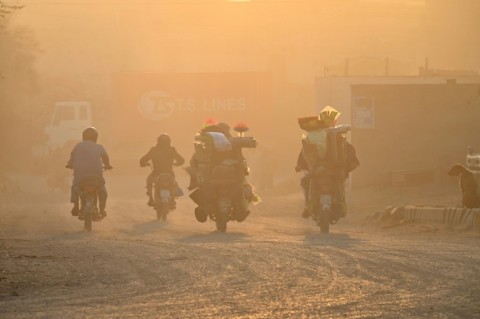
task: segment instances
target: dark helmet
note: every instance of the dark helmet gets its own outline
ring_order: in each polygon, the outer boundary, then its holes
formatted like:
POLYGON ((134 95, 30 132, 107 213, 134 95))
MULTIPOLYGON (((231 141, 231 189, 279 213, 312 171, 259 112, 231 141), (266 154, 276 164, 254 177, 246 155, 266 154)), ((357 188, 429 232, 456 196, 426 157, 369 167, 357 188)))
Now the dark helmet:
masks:
POLYGON ((88 127, 83 131, 82 136, 83 141, 89 140, 95 142, 97 141, 98 135, 98 131, 93 127, 88 127))
POLYGON ((168 134, 164 133, 162 133, 157 139, 157 145, 162 146, 170 146, 171 142, 171 140, 168 134))
POLYGON ((221 122, 217 124, 217 127, 221 133, 223 133, 226 137, 230 137, 231 136, 230 131, 230 127, 227 123, 223 122, 221 122))

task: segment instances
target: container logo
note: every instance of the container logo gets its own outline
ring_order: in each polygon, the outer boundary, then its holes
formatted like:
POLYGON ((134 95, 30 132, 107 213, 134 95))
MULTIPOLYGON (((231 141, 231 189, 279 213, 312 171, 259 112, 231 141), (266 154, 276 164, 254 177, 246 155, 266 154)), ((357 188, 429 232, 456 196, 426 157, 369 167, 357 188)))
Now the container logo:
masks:
POLYGON ((147 119, 154 120, 161 120, 169 117, 173 112, 175 108, 175 103, 169 96, 169 95, 162 91, 151 91, 142 95, 139 105, 139 110, 142 116, 147 119))

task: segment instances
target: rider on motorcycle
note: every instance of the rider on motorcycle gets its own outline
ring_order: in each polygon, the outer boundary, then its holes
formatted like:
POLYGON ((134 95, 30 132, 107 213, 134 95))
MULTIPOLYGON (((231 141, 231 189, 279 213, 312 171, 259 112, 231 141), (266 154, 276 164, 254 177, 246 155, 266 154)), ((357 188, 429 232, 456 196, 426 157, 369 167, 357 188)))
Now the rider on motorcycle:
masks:
POLYGON ((208 213, 204 206, 208 202, 209 192, 203 184, 207 180, 211 178, 212 170, 225 161, 236 162, 237 171, 243 184, 241 189, 244 191, 244 197, 248 202, 238 206, 237 216, 239 221, 245 219, 249 212, 247 207, 248 203, 258 199, 251 186, 246 180, 245 176, 248 175, 248 169, 242 151, 242 147, 256 147, 256 142, 252 139, 252 145, 246 146, 241 141, 231 135, 229 125, 223 122, 217 124, 209 123, 197 136, 196 150, 190 161, 190 166, 186 169, 191 176, 189 190, 195 190, 190 196, 198 206, 195 211, 196 219, 202 222, 205 221, 208 213), (205 141, 200 144, 199 141, 205 141))
MULTIPOLYGON (((337 188, 334 195, 339 206, 337 209, 338 217, 343 217, 346 213, 346 206, 344 194, 343 183, 348 177, 350 172, 354 170, 360 163, 356 155, 356 151, 352 144, 346 141, 344 134, 336 134, 335 149, 341 150, 342 159, 333 160, 334 157, 332 148, 328 142, 327 131, 329 129, 335 128, 335 123, 340 113, 328 105, 320 112, 319 116, 303 118, 299 119, 299 124, 307 133, 306 137, 301 141, 303 146, 298 156, 297 163, 295 168, 296 172, 303 171, 310 173, 320 168, 338 177, 339 184, 341 189, 337 188)), ((301 185, 303 190, 305 201, 305 207, 301 217, 307 218, 312 214, 309 195, 309 189, 311 174, 306 174, 301 181, 301 185)))
POLYGON ((79 216, 80 211, 79 206, 79 198, 80 184, 84 178, 94 176, 98 177, 101 182, 98 192, 100 216, 105 218, 106 214, 105 207, 106 207, 107 193, 103 176, 103 170, 108 170, 113 168, 110 164, 109 157, 105 149, 101 144, 97 144, 98 132, 94 127, 88 127, 83 131, 82 136, 83 141, 76 144, 71 153, 66 167, 73 169, 73 176, 74 176, 71 188, 71 201, 74 205, 71 211, 72 216, 79 216))
MULTIPOLYGON (((151 160, 154 168, 147 178, 146 183, 147 194, 149 198, 147 205, 150 206, 154 206, 154 203, 152 190, 156 177, 160 174, 171 174, 174 178, 173 166, 180 166, 184 164, 185 160, 176 150, 171 144, 171 139, 168 134, 164 133, 157 138, 157 144, 150 149, 140 160, 140 166, 143 167, 147 166, 151 160)), ((175 194, 178 187, 177 183, 174 181, 174 190, 173 194, 175 194)), ((172 196, 171 208, 175 208, 175 201, 172 196)))

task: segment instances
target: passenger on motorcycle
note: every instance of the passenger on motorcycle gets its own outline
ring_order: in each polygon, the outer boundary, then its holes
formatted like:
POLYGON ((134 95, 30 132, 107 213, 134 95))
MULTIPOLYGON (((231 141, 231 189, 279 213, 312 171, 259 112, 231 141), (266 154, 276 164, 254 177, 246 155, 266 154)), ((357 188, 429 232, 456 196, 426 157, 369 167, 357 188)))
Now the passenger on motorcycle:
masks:
MULTIPOLYGON (((156 177, 160 174, 171 174, 174 178, 173 166, 180 166, 184 164, 185 160, 176 150, 171 144, 171 139, 169 135, 163 132, 157 139, 157 144, 150 149, 140 160, 140 166, 143 167, 147 166, 151 162, 153 165, 153 169, 147 178, 146 183, 147 194, 149 199, 147 206, 154 206, 154 203, 152 190, 156 177)), ((178 187, 178 183, 174 182, 172 194, 176 194, 178 187)), ((171 208, 175 208, 175 201, 172 196, 171 208)))
MULTIPOLYGON (((332 148, 328 142, 326 130, 334 128, 340 113, 331 107, 327 106, 320 112, 319 116, 302 118, 299 119, 299 124, 307 133, 305 137, 302 141, 302 148, 298 156, 295 171, 304 171, 310 173, 315 170, 322 169, 329 173, 333 173, 339 180, 342 189, 337 189, 334 195, 339 206, 337 209, 338 217, 343 217, 346 213, 346 206, 344 194, 343 183, 348 177, 351 171, 358 167, 360 163, 357 157, 355 148, 346 139, 344 133, 335 134, 336 138, 336 149, 341 151, 341 158, 333 159, 338 156, 338 153, 334 156, 332 148)), ((303 190, 305 201, 305 207, 301 217, 307 218, 311 215, 310 206, 309 189, 311 174, 306 174, 301 181, 301 185, 303 190)))
POLYGON ((97 130, 93 127, 88 127, 83 131, 82 136, 83 141, 76 144, 71 153, 70 158, 66 166, 68 168, 73 169, 73 180, 71 188, 71 201, 74 205, 71 211, 72 216, 79 216, 80 211, 79 206, 79 198, 80 184, 85 178, 94 176, 99 178, 101 182, 98 192, 100 216, 105 218, 106 214, 105 207, 106 207, 107 193, 102 171, 112 169, 110 164, 109 157, 105 149, 101 144, 97 144, 98 134, 97 130))

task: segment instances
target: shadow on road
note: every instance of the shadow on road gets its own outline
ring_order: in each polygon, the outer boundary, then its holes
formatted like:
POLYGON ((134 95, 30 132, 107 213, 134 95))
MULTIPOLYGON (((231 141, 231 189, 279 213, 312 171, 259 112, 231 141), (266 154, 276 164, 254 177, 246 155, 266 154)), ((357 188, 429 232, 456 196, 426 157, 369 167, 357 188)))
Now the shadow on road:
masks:
POLYGON ((203 234, 196 234, 180 238, 175 241, 185 243, 205 243, 226 242, 238 242, 242 241, 248 237, 248 235, 243 233, 233 232, 229 232, 223 233, 216 231, 211 232, 203 234))
POLYGON ((86 239, 95 237, 96 233, 94 231, 90 232, 86 232, 86 231, 81 230, 75 232, 60 234, 62 235, 55 235, 47 237, 46 239, 50 240, 54 240, 63 241, 73 240, 73 241, 86 239))
POLYGON ((313 232, 306 234, 304 240, 306 244, 312 245, 341 247, 344 248, 353 246, 361 243, 363 240, 357 238, 353 238, 349 235, 344 233, 338 233, 322 234, 318 232, 313 232))
POLYGON ((167 227, 168 225, 168 221, 151 220, 147 222, 139 224, 134 225, 131 232, 132 235, 143 235, 151 233, 154 233, 167 227))

